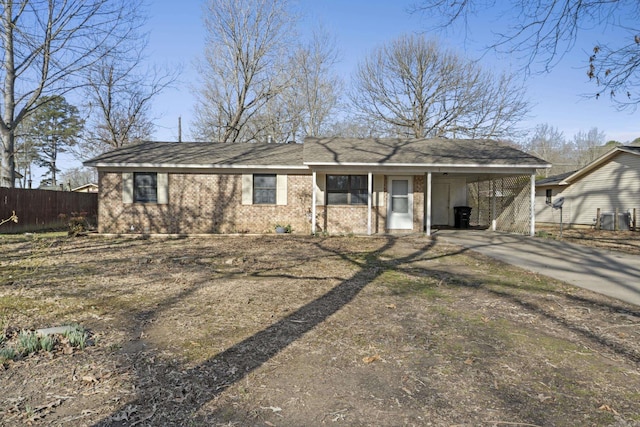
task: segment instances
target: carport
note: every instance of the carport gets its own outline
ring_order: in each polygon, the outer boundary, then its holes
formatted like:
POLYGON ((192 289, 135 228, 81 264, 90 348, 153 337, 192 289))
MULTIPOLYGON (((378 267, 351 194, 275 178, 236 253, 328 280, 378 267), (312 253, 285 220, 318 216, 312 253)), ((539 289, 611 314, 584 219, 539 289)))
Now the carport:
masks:
POLYGON ((404 139, 306 138, 304 146, 304 164, 310 168, 313 178, 311 211, 312 233, 316 233, 318 215, 331 228, 353 221, 367 224, 361 229, 368 234, 401 231, 421 231, 430 236, 434 227, 443 226, 452 227, 455 223, 454 211, 456 207, 467 206, 471 208, 470 225, 533 235, 535 231, 535 178, 537 169, 547 168, 551 165, 512 146, 494 140, 462 139, 404 139), (327 196, 333 181, 339 178, 343 180, 355 178, 366 186, 357 187, 359 197, 367 202, 366 218, 358 206, 331 206, 331 199, 327 196))

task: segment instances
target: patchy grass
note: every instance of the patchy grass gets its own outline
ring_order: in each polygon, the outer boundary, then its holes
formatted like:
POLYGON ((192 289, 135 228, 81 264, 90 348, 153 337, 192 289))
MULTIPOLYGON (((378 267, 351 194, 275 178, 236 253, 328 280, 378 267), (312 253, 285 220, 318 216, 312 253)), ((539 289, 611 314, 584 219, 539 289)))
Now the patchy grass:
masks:
MULTIPOLYGON (((562 240, 586 246, 640 255, 640 231, 619 231, 597 230, 589 228, 564 228, 562 236, 562 240)), ((545 227, 537 232, 537 236, 552 239, 560 239, 559 231, 559 227, 545 227)))
POLYGON ((422 237, 351 237, 247 236, 174 239, 69 238, 56 235, 44 238, 0 236, 0 326, 4 337, 16 337, 21 330, 77 323, 89 328, 93 345, 80 350, 86 331, 59 339, 68 351, 39 352, 20 359, 10 355, 9 339, 0 342, 0 370, 0 425, 227 425, 461 425, 630 425, 640 422, 640 310, 636 307, 525 271, 422 237))

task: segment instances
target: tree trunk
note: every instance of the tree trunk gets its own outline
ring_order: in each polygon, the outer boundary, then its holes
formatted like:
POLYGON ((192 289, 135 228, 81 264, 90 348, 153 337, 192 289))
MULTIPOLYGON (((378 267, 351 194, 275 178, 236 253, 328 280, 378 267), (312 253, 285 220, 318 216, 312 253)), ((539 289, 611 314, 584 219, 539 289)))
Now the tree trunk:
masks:
POLYGON ((15 181, 14 177, 15 175, 14 146, 14 136, 12 131, 2 126, 0 129, 0 135, 2 139, 1 166, 0 187, 6 187, 15 188, 15 181))
POLYGON ((4 87, 4 100, 2 122, 0 125, 0 135, 2 139, 2 151, 0 167, 0 186, 14 188, 15 186, 15 160, 14 155, 15 135, 14 125, 15 103, 15 93, 14 95, 15 81, 14 48, 13 37, 12 14, 12 2, 9 2, 4 5, 4 13, 1 19, 4 29, 3 33, 4 51, 3 65, 5 74, 4 87))

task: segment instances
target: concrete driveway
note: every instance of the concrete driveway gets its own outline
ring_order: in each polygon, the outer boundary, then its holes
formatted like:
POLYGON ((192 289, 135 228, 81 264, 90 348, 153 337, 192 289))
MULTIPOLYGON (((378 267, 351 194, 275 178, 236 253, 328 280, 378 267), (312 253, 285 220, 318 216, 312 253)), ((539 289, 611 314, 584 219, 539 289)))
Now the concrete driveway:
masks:
POLYGON ((464 247, 513 265, 538 273, 627 302, 640 306, 640 257, 553 240, 532 237, 485 231, 461 230, 440 230, 433 234, 434 238, 464 247))

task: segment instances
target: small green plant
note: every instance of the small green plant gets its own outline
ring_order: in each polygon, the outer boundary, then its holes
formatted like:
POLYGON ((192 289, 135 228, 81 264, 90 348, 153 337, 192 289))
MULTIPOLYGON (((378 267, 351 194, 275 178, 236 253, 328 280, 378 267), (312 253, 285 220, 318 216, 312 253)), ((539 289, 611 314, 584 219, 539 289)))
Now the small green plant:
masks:
POLYGON ((70 345, 73 347, 78 347, 83 350, 86 347, 88 338, 88 334, 82 326, 78 325, 72 325, 73 329, 65 332, 64 335, 68 340, 70 345))
POLYGON ((18 346, 21 350, 21 352, 24 356, 28 355, 32 353, 37 353, 41 349, 40 340, 38 336, 35 332, 23 330, 18 334, 18 346))
POLYGON ((9 347, 4 347, 6 348, 0 348, 0 364, 1 364, 9 360, 14 360, 17 356, 16 352, 13 348, 9 347))
POLYGON ((25 415, 27 419, 28 419, 34 416, 35 414, 35 410, 30 405, 26 405, 25 408, 25 415))
POLYGON ((56 341, 54 337, 50 335, 45 335, 41 337, 40 338, 40 345, 41 349, 45 351, 50 352, 54 349, 56 341))
POLYGON ((290 233, 292 232, 292 228, 290 224, 284 225, 276 224, 275 226, 276 232, 281 233, 290 233))

